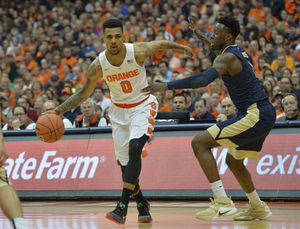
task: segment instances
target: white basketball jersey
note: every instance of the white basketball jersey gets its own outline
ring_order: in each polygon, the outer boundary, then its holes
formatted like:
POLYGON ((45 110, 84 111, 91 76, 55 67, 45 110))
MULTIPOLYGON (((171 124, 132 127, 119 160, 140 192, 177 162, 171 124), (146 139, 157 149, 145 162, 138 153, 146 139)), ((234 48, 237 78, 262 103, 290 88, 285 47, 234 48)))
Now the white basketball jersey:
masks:
POLYGON ((116 103, 126 104, 130 104, 139 102, 145 99, 147 96, 142 93, 141 89, 148 86, 145 67, 140 67, 135 60, 133 44, 125 43, 126 49, 126 55, 124 60, 121 66, 117 67, 110 64, 106 57, 105 50, 99 54, 99 58, 102 69, 103 74, 103 78, 109 86, 112 101, 116 103))

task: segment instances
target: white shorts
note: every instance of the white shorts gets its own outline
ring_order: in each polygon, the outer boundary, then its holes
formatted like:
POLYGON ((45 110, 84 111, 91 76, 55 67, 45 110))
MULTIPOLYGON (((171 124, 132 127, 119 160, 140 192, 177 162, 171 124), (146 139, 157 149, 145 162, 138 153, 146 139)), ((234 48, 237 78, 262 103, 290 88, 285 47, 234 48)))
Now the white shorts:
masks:
POLYGON ((152 94, 144 102, 132 108, 121 108, 117 106, 113 103, 109 109, 109 116, 112 127, 112 136, 113 134, 115 152, 117 160, 121 163, 122 166, 126 166, 129 160, 129 143, 131 139, 137 139, 141 137, 145 134, 149 137, 148 143, 150 144, 154 139, 152 132, 154 129, 154 118, 156 117, 158 109, 158 103, 156 99, 152 94))

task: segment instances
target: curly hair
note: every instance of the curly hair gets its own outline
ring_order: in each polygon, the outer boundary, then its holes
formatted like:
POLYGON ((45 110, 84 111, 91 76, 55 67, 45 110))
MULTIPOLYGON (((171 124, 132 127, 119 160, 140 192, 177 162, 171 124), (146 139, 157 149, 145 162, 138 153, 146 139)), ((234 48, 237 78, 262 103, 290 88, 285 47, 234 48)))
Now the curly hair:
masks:
POLYGON ((106 28, 121 28, 121 29, 123 33, 123 23, 119 20, 115 19, 111 19, 106 21, 103 23, 103 33, 104 33, 106 28))
POLYGON ((223 16, 225 17, 221 17, 218 21, 218 23, 223 24, 226 28, 224 28, 230 32, 228 33, 231 33, 234 39, 239 35, 240 31, 240 25, 239 23, 234 17, 230 16, 223 16))

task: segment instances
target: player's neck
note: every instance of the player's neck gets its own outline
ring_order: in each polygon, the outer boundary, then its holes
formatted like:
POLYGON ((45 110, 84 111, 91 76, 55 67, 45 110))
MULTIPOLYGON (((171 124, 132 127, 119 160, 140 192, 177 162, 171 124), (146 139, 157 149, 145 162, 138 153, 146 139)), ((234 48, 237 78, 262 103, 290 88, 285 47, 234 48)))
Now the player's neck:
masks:
POLYGON ((114 66, 120 66, 123 62, 125 58, 126 54, 126 48, 124 44, 123 44, 121 49, 119 53, 116 55, 112 55, 107 49, 106 52, 106 56, 108 61, 114 66))

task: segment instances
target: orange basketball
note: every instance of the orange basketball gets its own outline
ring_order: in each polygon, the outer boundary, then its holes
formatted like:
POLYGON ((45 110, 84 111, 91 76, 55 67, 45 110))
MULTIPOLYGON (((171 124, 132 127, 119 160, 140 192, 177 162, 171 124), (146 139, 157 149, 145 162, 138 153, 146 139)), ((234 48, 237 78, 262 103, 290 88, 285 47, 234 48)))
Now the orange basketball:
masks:
POLYGON ((53 143, 59 140, 63 136, 65 129, 64 123, 63 122, 61 118, 55 114, 45 114, 43 115, 37 120, 35 129, 36 133, 36 134, 39 138, 41 140, 48 143, 53 143))

